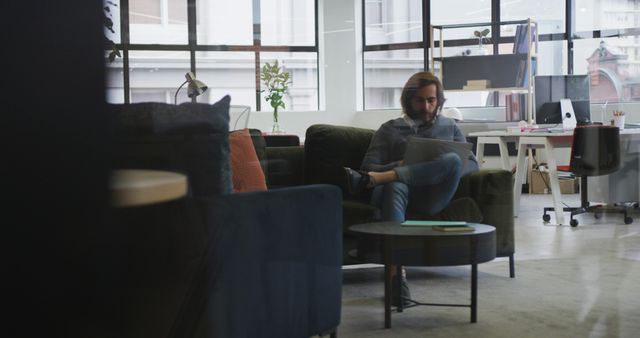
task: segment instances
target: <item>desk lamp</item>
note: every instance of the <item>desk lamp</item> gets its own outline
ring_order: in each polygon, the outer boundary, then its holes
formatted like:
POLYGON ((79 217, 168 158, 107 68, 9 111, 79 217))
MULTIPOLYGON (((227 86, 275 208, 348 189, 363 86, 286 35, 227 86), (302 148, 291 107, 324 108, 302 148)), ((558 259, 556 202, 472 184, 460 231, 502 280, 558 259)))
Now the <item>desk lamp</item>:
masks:
POLYGON ((182 83, 175 93, 174 98, 174 103, 177 104, 177 96, 179 91, 184 85, 188 83, 188 95, 192 100, 194 104, 196 101, 196 97, 200 95, 205 92, 209 88, 206 84, 201 81, 196 79, 195 75, 191 72, 187 72, 185 75, 186 81, 182 83))

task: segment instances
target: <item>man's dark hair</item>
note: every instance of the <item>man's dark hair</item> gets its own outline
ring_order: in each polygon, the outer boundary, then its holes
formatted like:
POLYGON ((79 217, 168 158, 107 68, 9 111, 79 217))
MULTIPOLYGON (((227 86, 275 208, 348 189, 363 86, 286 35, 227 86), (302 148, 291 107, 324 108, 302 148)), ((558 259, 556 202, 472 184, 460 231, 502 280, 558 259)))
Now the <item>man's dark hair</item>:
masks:
POLYGON ((411 101, 414 97, 419 89, 434 84, 436 85, 437 100, 436 115, 438 115, 442 109, 444 103, 446 99, 444 97, 442 82, 434 75, 430 72, 417 72, 409 78, 404 86, 400 99, 403 112, 406 116, 413 117, 413 112, 411 106, 411 101))

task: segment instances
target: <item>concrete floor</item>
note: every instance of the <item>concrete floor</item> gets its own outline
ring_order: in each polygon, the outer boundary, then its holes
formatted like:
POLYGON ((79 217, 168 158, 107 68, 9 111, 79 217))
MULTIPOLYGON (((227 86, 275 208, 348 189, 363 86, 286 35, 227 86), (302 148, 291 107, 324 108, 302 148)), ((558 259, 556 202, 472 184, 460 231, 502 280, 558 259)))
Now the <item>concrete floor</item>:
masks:
MULTIPOLYGON (((416 307, 392 315, 393 325, 392 329, 384 329, 382 268, 377 266, 344 269, 342 320, 338 333, 339 337, 582 337, 640 337, 640 294, 637 290, 640 279, 640 214, 636 210, 630 215, 637 220, 629 225, 625 225, 621 214, 610 214, 596 220, 591 213, 578 216, 580 225, 576 228, 546 224, 542 221, 542 207, 551 205, 551 195, 526 195, 522 197, 520 216, 515 219, 516 251, 516 279, 508 278, 508 265, 506 259, 502 258, 479 265, 478 307, 478 323, 469 323, 469 312, 468 308, 416 307)), ((469 301, 469 267, 409 267, 408 276, 413 298, 431 302, 464 303, 469 301)), ((572 206, 579 205, 579 195, 563 195, 563 202, 572 206)))

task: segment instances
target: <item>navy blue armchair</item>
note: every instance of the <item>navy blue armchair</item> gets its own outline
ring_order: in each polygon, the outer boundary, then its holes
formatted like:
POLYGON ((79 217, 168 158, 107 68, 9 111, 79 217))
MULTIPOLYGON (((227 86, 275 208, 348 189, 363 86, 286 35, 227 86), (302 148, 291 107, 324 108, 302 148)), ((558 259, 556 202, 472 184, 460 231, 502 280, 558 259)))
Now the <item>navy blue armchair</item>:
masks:
POLYGON ((183 104, 178 106, 150 103, 111 106, 117 143, 113 168, 140 168, 177 171, 187 175, 189 182, 188 197, 179 200, 145 206, 114 210, 113 239, 110 243, 111 262, 101 279, 105 292, 105 311, 117 311, 119 320, 111 326, 116 336, 159 337, 304 337, 336 333, 340 320, 342 273, 342 197, 339 188, 329 185, 311 185, 248 193, 231 193, 228 139, 228 112, 229 98, 225 97, 215 105, 183 104))

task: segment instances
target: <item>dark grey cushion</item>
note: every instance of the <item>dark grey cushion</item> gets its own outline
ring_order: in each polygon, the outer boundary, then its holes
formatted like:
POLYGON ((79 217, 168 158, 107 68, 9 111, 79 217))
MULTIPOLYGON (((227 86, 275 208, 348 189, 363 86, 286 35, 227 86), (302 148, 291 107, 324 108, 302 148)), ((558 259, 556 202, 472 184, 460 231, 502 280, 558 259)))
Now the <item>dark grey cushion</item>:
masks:
POLYGON ((374 130, 361 128, 320 124, 309 126, 306 132, 305 145, 305 181, 309 184, 316 184, 320 183, 337 185, 342 188, 344 198, 353 199, 363 202, 368 202, 370 198, 368 194, 363 194, 354 197, 347 194, 344 166, 354 169, 359 169, 370 142, 374 134, 374 130))
POLYGON ((116 144, 113 159, 113 168, 145 169, 167 170, 186 174, 188 178, 190 195, 204 197, 230 193, 232 189, 230 171, 228 134, 230 97, 226 96, 213 105, 205 104, 184 103, 179 105, 160 103, 113 104, 109 107, 113 117, 116 144))

